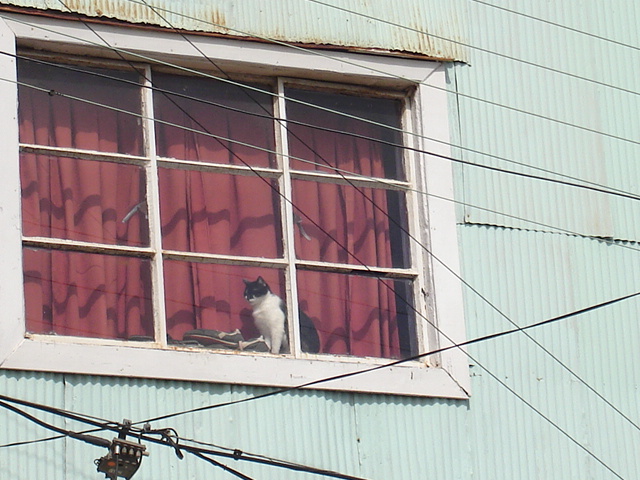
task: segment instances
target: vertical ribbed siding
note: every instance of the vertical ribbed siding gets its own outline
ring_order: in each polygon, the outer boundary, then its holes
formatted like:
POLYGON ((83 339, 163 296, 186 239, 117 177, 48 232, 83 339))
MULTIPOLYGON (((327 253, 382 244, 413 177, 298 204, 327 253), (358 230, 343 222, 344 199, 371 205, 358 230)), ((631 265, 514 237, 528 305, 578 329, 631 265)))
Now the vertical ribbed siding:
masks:
MULTIPOLYGON (((640 156, 640 97, 637 93, 638 65, 640 61, 637 38, 622 38, 635 48, 615 44, 583 34, 480 4, 470 2, 471 36, 476 47, 505 55, 501 56, 470 48, 470 66, 459 70, 458 83, 461 94, 476 98, 461 97, 461 127, 466 147, 510 160, 593 182, 598 185, 638 193, 639 163, 631 160, 640 156), (573 76, 588 78, 607 85, 590 82, 573 76), (515 61, 505 57, 515 57, 531 64, 515 61), (534 113, 529 115, 508 108, 534 113), (570 73, 564 75, 553 70, 570 73)), ((640 232, 637 222, 628 220, 637 218, 639 202, 586 190, 477 169, 469 166, 465 171, 465 202, 523 218, 519 220, 468 208, 464 219, 469 222, 548 230, 554 227, 585 235, 637 240, 640 232), (545 227, 527 220, 549 225, 545 227)), ((528 4, 523 8, 528 14, 572 25, 580 18, 580 29, 615 38, 618 31, 636 31, 637 4, 626 2, 617 9, 593 2, 588 14, 574 15, 579 7, 577 2, 528 4)), ((575 181, 486 156, 465 152, 462 157, 468 160, 505 169, 571 181, 575 181)), ((509 4, 509 8, 517 9, 518 5, 509 4)))
MULTIPOLYGON (((66 480, 73 477, 66 477, 67 464, 66 459, 66 443, 65 438, 48 442, 12 447, 0 448, 0 470, 2 478, 13 479, 35 479, 66 480)), ((7 396, 20 398, 48 405, 55 405, 59 406, 64 404, 64 387, 59 381, 46 374, 4 371, 0 375, 0 393, 7 396)), ((44 429, 10 411, 0 408, 0 445, 23 442, 55 436, 55 433, 44 429)), ((19 408, 55 426, 65 428, 64 419, 16 405, 19 408)))
MULTIPOLYGON (((531 324, 640 290, 640 257, 638 250, 577 237, 490 227, 466 226, 462 228, 465 260, 464 277, 519 326, 531 324)), ((482 365, 624 478, 634 478, 640 466, 635 453, 640 442, 640 432, 522 333, 470 347, 470 352, 482 365)), ((614 478, 606 469, 539 415, 503 387, 482 368, 473 366, 473 395, 470 401, 475 470, 483 472, 480 478, 614 478)), ((637 324, 637 313, 640 302, 637 298, 529 331, 530 335, 581 378, 631 419, 640 419, 640 409, 636 400, 639 374, 636 359, 640 335, 637 324)), ((511 329, 513 325, 476 296, 469 293, 467 311, 470 337, 511 329)))

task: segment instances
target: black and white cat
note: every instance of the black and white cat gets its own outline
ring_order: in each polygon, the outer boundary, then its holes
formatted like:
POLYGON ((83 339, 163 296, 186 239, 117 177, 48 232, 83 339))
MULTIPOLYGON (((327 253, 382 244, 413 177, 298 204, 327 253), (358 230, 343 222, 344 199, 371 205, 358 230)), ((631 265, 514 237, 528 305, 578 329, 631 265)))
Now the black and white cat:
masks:
MULTIPOLYGON (((287 320, 286 307, 282 299, 271 291, 268 285, 260 275, 255 281, 244 280, 245 286, 244 297, 252 306, 252 315, 256 326, 268 346, 271 353, 287 353, 289 350, 287 334, 287 320)), ((313 353, 320 353, 320 340, 315 326, 310 318, 301 311, 299 319, 300 325, 301 346, 302 352, 313 353)))

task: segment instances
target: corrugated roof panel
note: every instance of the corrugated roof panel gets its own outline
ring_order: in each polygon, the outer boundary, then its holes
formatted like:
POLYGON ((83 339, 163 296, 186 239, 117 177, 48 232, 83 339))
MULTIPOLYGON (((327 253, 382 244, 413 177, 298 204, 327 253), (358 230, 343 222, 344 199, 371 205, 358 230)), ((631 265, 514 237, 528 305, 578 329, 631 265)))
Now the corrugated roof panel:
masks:
POLYGON ((364 3, 341 0, 280 0, 276 2, 218 0, 214 2, 183 0, 155 0, 147 2, 135 0, 67 0, 63 3, 55 0, 1 0, 0 4, 5 4, 66 12, 70 10, 92 17, 101 17, 191 31, 200 31, 235 36, 355 49, 414 54, 443 59, 465 59, 463 28, 466 24, 466 2, 462 0, 443 2, 436 0, 406 0, 401 8, 392 8, 386 0, 375 0, 364 3))

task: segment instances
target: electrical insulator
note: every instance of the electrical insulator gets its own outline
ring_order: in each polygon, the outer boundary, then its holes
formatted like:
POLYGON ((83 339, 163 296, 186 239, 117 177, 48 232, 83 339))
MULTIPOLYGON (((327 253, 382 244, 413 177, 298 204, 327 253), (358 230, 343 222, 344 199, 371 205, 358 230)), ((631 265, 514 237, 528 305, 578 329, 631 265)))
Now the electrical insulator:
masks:
POLYGON ((146 447, 140 444, 119 438, 115 438, 110 446, 109 453, 103 457, 95 460, 98 472, 105 473, 105 477, 111 480, 117 480, 118 477, 122 477, 128 480, 135 474, 141 464, 142 456, 147 456, 146 447))

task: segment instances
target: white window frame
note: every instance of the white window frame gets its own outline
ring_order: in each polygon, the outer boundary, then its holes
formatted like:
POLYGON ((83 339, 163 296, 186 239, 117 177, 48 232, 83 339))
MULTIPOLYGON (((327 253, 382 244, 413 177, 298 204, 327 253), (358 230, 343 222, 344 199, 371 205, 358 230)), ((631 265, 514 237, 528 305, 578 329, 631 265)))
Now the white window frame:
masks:
MULTIPOLYGON (((410 117, 406 126, 418 135, 405 138, 410 146, 436 155, 408 152, 408 176, 414 179, 416 189, 429 195, 407 193, 416 201, 408 201, 411 227, 432 255, 412 242, 412 259, 425 295, 415 299, 417 309, 438 326, 438 331, 431 329, 427 348, 445 347, 465 340, 462 287, 453 272, 459 272, 459 252, 454 203, 444 200, 454 198, 452 163, 445 158, 450 156, 445 67, 437 62, 325 51, 320 54, 283 46, 191 35, 198 51, 179 34, 152 30, 93 24, 92 31, 80 22, 4 13, 0 17, 0 49, 10 55, 0 55, 0 143, 3 147, 3 184, 0 190, 0 272, 0 368, 11 369, 284 387, 289 387, 389 363, 388 359, 302 355, 306 358, 167 347, 159 344, 31 334, 26 333, 23 284, 16 69, 15 62, 16 45, 45 49, 49 51, 105 57, 104 41, 122 50, 196 69, 210 69, 210 63, 201 53, 223 66, 232 66, 235 71, 385 88, 420 82, 411 98, 410 117)), ((469 398, 470 384, 467 356, 460 349, 454 348, 423 361, 414 361, 312 386, 316 389, 455 398, 469 398)))

